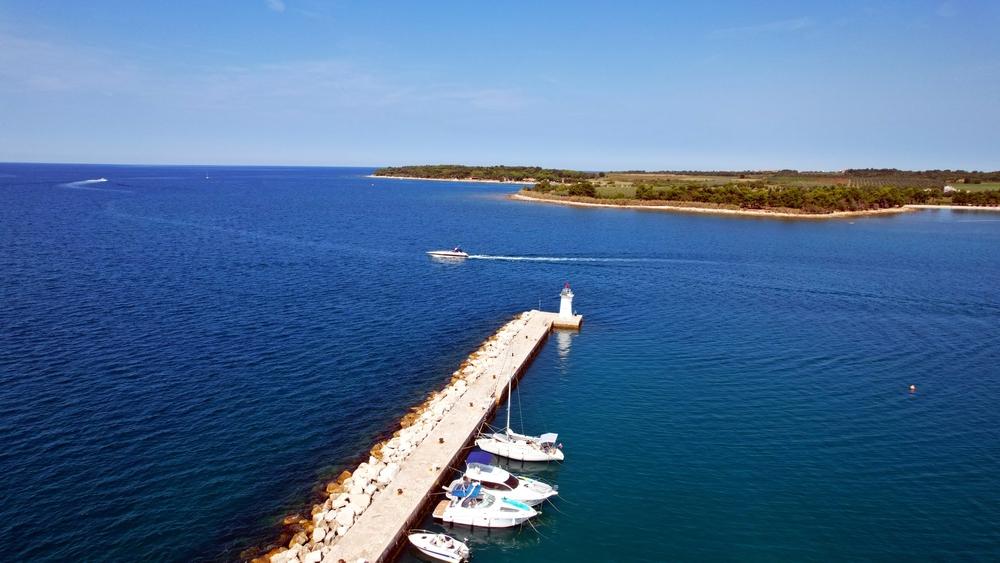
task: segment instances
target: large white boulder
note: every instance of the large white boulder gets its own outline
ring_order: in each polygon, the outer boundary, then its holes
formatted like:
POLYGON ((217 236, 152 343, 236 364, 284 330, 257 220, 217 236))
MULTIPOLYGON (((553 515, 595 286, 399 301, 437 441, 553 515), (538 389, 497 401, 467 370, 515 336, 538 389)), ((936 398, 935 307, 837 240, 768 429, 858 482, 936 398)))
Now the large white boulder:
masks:
POLYGON ((312 536, 312 542, 317 543, 322 542, 325 537, 327 532, 325 528, 321 526, 316 526, 313 531, 312 536))
POLYGON ((349 528, 354 523, 355 517, 354 509, 349 505, 338 511, 335 521, 342 527, 349 528))
POLYGON ((393 480, 398 473, 399 469, 398 465, 394 463, 390 463, 379 473, 378 481, 380 484, 387 485, 393 480))
POLYGON ((353 501, 354 504, 361 507, 363 509, 367 508, 372 502, 372 498, 369 494, 365 494, 355 498, 353 501))
MULTIPOLYGON (((331 512, 335 512, 337 508, 338 509, 346 505, 349 501, 350 495, 346 493, 341 493, 332 501, 331 508, 331 512)), ((335 516, 335 513, 332 515, 328 514, 326 521, 332 521, 335 516)))
POLYGON ((323 552, 316 550, 318 551, 312 551, 304 557, 303 563, 321 563, 323 556, 323 552))

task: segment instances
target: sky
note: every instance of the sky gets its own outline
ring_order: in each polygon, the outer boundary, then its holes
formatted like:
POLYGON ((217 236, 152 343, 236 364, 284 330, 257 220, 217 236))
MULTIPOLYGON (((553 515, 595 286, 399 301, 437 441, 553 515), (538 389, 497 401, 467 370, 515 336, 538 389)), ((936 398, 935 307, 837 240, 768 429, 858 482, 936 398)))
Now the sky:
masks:
POLYGON ((775 169, 828 170, 862 167, 1000 169, 1000 0, 977 1, 693 2, 678 1, 550 2, 257 0, 141 2, 130 0, 0 0, 0 161, 177 164, 338 165, 363 166, 435 163, 535 165, 593 170, 775 169))

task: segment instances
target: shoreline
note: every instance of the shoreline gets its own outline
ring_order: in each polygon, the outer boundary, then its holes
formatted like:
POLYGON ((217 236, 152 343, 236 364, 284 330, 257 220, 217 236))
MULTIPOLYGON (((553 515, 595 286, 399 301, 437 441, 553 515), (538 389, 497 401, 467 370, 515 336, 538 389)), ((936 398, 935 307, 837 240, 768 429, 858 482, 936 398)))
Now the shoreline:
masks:
POLYGON ((675 205, 661 205, 613 204, 597 203, 530 196, 519 193, 509 195, 510 199, 525 201, 584 207, 628 209, 661 211, 687 213, 695 213, 768 218, 825 219, 844 218, 903 213, 911 212, 913 209, 908 206, 873 210, 855 211, 839 211, 821 214, 797 213, 765 210, 733 209, 675 205))
POLYGON ((534 185, 536 182, 522 181, 507 181, 493 180, 471 179, 449 178, 432 178, 424 177, 402 176, 376 175, 370 174, 365 176, 366 178, 413 180, 429 181, 452 182, 479 183, 501 184, 510 185, 534 185))

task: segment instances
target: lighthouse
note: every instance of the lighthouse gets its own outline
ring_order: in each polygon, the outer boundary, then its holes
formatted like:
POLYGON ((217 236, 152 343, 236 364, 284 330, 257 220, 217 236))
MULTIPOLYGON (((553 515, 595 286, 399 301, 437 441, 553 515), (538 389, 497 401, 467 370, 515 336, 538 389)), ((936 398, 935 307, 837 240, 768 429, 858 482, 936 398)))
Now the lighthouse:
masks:
POLYGON ((568 281, 560 293, 560 306, 558 314, 554 316, 552 323, 555 328, 565 328, 578 329, 582 321, 582 316, 574 314, 573 307, 573 300, 574 294, 571 289, 568 281))
POLYGON ((566 282, 560 294, 561 301, 559 311, 559 317, 564 320, 572 318, 573 314, 572 303, 574 295, 568 282, 566 282))

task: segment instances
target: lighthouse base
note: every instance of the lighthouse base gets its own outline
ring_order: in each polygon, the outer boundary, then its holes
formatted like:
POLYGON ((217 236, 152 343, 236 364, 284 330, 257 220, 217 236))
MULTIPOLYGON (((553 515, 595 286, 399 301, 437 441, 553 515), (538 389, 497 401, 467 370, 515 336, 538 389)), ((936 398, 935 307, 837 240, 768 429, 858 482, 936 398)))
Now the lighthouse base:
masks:
POLYGON ((572 329, 579 329, 582 323, 583 317, 582 315, 563 316, 553 316, 552 324, 553 328, 572 329))

